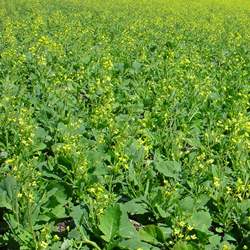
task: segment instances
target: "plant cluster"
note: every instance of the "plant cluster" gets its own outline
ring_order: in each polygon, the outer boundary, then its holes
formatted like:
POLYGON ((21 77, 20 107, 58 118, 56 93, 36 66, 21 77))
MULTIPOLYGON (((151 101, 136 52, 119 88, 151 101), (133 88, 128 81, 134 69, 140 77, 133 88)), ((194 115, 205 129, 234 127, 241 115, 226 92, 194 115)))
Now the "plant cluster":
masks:
POLYGON ((249 98, 250 82, 250 3, 244 0, 207 0, 201 1, 135 0, 0 0, 0 248, 12 250, 101 249, 112 250, 162 250, 166 249, 183 250, 201 249, 210 250, 248 249, 250 245, 250 138, 250 102, 249 98))

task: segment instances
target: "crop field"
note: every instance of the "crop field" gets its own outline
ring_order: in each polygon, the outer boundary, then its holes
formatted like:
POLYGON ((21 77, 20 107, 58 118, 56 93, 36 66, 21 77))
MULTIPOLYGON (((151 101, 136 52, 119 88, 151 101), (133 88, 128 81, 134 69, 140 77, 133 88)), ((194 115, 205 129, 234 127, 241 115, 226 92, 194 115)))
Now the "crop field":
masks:
POLYGON ((26 0, 0 0, 0 250, 168 250, 250 250, 250 1, 246 0, 26 0))

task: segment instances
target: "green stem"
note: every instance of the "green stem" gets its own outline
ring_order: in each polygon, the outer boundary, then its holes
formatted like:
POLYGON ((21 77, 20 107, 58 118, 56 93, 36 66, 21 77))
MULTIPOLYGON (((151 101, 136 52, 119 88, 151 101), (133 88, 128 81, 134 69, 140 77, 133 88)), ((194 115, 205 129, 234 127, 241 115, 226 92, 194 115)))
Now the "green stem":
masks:
POLYGON ((102 250, 101 249, 95 242, 85 239, 84 241, 83 239, 83 243, 90 245, 94 247, 98 250, 102 250))
POLYGON ((38 246, 35 233, 32 222, 31 215, 30 205, 30 201, 28 199, 28 209, 29 223, 30 228, 32 232, 32 236, 35 244, 35 249, 38 249, 38 246))

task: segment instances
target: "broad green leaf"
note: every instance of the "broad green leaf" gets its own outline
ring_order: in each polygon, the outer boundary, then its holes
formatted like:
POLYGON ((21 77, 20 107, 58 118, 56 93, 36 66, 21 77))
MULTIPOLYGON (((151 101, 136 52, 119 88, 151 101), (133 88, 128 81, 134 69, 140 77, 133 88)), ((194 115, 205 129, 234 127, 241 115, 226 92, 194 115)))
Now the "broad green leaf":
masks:
POLYGON ((46 144, 41 142, 41 143, 36 144, 33 150, 34 152, 38 151, 42 151, 42 150, 46 149, 47 145, 46 144))
POLYGON ((119 233, 119 229, 121 216, 121 211, 119 206, 118 205, 114 205, 116 206, 111 207, 106 210, 104 214, 100 219, 100 223, 99 227, 101 231, 102 231, 104 235, 102 237, 105 241, 109 242, 115 235, 119 233))
POLYGON ((165 241, 171 237, 172 233, 172 229, 170 227, 164 226, 158 226, 158 227, 161 231, 163 236, 163 240, 165 240, 165 241))
POLYGON ((82 224, 81 223, 82 218, 83 214, 83 210, 81 209, 80 205, 76 206, 73 206, 71 210, 72 210, 70 214, 74 220, 74 222, 78 225, 82 224))
POLYGON ((159 213, 159 214, 162 218, 166 218, 168 215, 168 213, 164 210, 163 210, 159 204, 156 204, 155 206, 157 210, 159 213))
POLYGON ((81 62, 86 65, 91 61, 91 56, 87 55, 86 55, 82 57, 81 62))
POLYGON ((51 197, 56 194, 56 193, 58 190, 58 188, 53 188, 47 192, 42 198, 40 201, 41 204, 43 204, 49 201, 50 197, 51 197))
POLYGON ((171 177, 177 179, 179 176, 180 171, 181 173, 181 166, 178 162, 174 161, 166 161, 162 159, 157 157, 154 162, 154 163, 156 170, 163 174, 166 177, 171 177))
POLYGON ((62 204, 63 204, 65 203, 67 199, 67 194, 66 196, 65 189, 63 188, 59 188, 57 192, 55 198, 56 196, 57 201, 62 204))
POLYGON ((158 226, 154 225, 150 225, 146 226, 139 231, 140 239, 153 244, 157 244, 159 242, 163 242, 164 240, 163 232, 161 230, 158 226))
POLYGON ((16 220, 16 215, 8 213, 8 214, 5 215, 6 217, 5 221, 8 221, 8 225, 9 223, 13 229, 15 229, 19 227, 20 227, 20 223, 16 220))
POLYGON ((125 210, 126 211, 130 214, 143 214, 147 212, 148 211, 147 208, 146 204, 143 201, 143 199, 139 198, 135 199, 134 199, 125 203, 121 205, 125 210))
POLYGON ((53 242, 50 248, 50 250, 60 250, 61 248, 62 243, 59 241, 55 241, 57 242, 53 242))
POLYGON ((4 190, 0 189, 0 207, 2 208, 6 208, 11 210, 12 208, 11 202, 7 196, 7 192, 4 190))
POLYGON ((208 195, 204 194, 202 195, 200 195, 196 201, 197 205, 199 205, 200 208, 204 207, 208 202, 210 199, 210 197, 208 195))
POLYGON ((157 239, 152 235, 148 232, 143 230, 140 230, 139 235, 141 240, 149 243, 156 244, 158 243, 157 239))
POLYGON ((10 200, 13 200, 15 196, 17 185, 16 180, 15 178, 11 176, 7 176, 0 184, 0 187, 1 189, 6 191, 7 195, 10 200))
POLYGON ((62 244, 60 249, 63 250, 71 249, 70 248, 72 244, 72 241, 68 239, 65 239, 63 243, 62 244))
POLYGON ((53 215, 57 218, 64 218, 68 215, 65 214, 65 209, 61 204, 57 206, 52 209, 52 211, 53 215))
POLYGON ((195 212, 188 221, 188 223, 194 227, 196 229, 202 232, 208 233, 208 230, 211 225, 212 219, 211 221, 211 217, 209 213, 205 211, 197 211, 199 212, 195 212))
POLYGON ((45 139, 45 138, 48 134, 45 130, 44 128, 39 127, 36 129, 35 136, 40 139, 45 139))
POLYGON ((244 200, 240 203, 238 204, 239 208, 243 211, 241 212, 247 212, 250 208, 250 199, 245 199, 247 200, 244 200))
POLYGON ((137 233, 136 229, 134 227, 130 221, 129 220, 127 213, 125 209, 121 209, 121 213, 119 229, 119 233, 121 237, 126 238, 134 238, 137 233))
POLYGON ((66 191, 63 185, 55 181, 51 182, 48 186, 48 188, 51 190, 47 192, 52 196, 52 193, 50 193, 53 189, 53 195, 57 201, 58 203, 65 204, 65 203, 67 200, 67 196, 66 191), (55 191, 56 188, 56 193, 55 191))
POLYGON ((122 249, 125 248, 123 249, 135 250, 139 249, 148 250, 160 250, 160 248, 153 246, 145 242, 141 241, 136 238, 134 239, 122 240, 119 244, 119 245, 122 249))
POLYGON ((172 249, 175 250, 191 250, 198 249, 189 244, 185 242, 180 241, 176 243, 172 249))
POLYGON ((51 219, 51 217, 45 214, 42 214, 38 216, 38 221, 42 221, 47 222, 51 219))
POLYGON ((81 236, 80 232, 75 228, 68 233, 68 238, 71 239, 80 240, 81 236))
POLYGON ((219 245, 221 240, 221 237, 217 235, 212 235, 214 236, 209 237, 209 243, 214 247, 219 245))
POLYGON ((182 209, 188 211, 192 211, 192 210, 194 207, 194 199, 192 197, 188 196, 189 197, 186 197, 182 200, 180 201, 180 205, 182 209))
POLYGON ((133 69, 137 72, 141 69, 141 63, 137 62, 139 61, 134 61, 132 64, 133 69))

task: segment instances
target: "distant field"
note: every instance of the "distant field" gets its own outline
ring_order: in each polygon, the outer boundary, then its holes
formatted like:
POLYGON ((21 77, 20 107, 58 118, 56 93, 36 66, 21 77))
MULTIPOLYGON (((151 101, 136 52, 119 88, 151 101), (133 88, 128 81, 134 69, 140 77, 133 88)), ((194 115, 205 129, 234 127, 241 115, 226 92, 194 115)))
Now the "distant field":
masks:
POLYGON ((250 245, 250 52, 250 0, 174 0, 59 0, 0 0, 0 249, 21 250, 43 249, 54 250, 78 249, 83 250, 203 250, 214 250, 249 249, 250 245))

